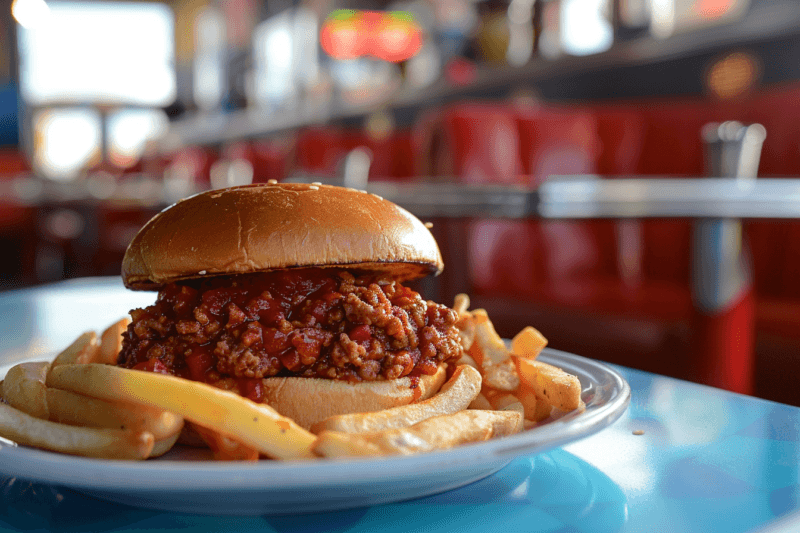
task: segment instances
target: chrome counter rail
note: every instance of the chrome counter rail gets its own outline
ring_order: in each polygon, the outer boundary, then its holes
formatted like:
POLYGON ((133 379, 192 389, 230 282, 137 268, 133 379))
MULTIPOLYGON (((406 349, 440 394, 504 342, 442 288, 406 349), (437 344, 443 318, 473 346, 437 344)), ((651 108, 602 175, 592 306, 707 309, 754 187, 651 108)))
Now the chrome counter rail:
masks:
POLYGON ((395 202, 421 217, 479 217, 569 219, 614 218, 750 218, 783 219, 800 218, 800 178, 760 178, 754 181, 745 181, 729 178, 638 178, 600 179, 594 175, 553 179, 541 185, 536 191, 508 186, 473 186, 465 184, 435 184, 431 183, 395 184, 371 183, 367 190, 395 202))
MULTIPOLYGON (((572 219, 610 218, 751 218, 784 219, 800 218, 800 178, 762 178, 746 181, 729 178, 659 178, 633 177, 601 179, 597 176, 555 177, 534 190, 517 186, 497 185, 480 185, 428 180, 405 183, 371 182, 366 186, 366 190, 399 204, 420 217, 457 218, 462 217, 572 219)), ((188 188, 176 191, 154 180, 132 180, 119 185, 88 180, 74 183, 55 183, 29 178, 13 182, 0 183, 0 198, 7 202, 33 206, 46 204, 107 202, 154 207, 169 205, 181 197, 198 191, 188 188)), ((296 181, 321 181, 315 177, 305 177, 296 181)))
POLYGON ((420 218, 433 217, 454 218, 469 217, 506 218, 528 218, 537 216, 537 193, 526 188, 505 186, 474 186, 463 184, 422 182, 410 184, 374 183, 367 185, 367 191, 387 199, 402 206, 420 218))

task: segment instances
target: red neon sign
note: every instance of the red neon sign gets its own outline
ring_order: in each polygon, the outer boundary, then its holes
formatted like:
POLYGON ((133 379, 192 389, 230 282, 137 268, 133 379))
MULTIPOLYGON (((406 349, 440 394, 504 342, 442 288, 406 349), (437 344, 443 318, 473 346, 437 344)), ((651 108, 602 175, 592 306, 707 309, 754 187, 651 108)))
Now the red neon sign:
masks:
POLYGON ((335 59, 353 59, 358 57, 369 56, 392 62, 404 61, 416 55, 422 46, 422 32, 409 13, 401 12, 384 12, 345 10, 338 10, 331 13, 323 24, 320 34, 320 40, 323 50, 335 59))

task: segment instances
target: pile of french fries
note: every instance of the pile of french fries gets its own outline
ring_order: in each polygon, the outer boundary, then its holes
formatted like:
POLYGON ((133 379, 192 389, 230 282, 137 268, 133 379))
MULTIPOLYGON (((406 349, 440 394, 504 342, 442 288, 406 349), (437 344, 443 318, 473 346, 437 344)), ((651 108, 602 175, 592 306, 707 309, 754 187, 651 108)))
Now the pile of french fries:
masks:
POLYGON ((504 409, 511 405, 521 404, 523 411, 523 428, 528 429, 551 417, 575 410, 584 410, 585 406, 581 398, 582 387, 578 378, 556 367, 536 360, 538 356, 547 344, 547 340, 537 329, 527 326, 512 339, 510 350, 496 331, 485 310, 479 309, 469 312, 469 298, 464 294, 458 294, 454 307, 460 318, 459 324, 463 344, 466 351, 459 364, 472 366, 480 371, 483 377, 481 392, 470 405, 469 409, 504 409))
POLYGON ((163 455, 179 441, 197 440, 209 446, 217 460, 255 460, 262 458, 293 460, 363 456, 404 455, 433 451, 518 433, 561 413, 583 408, 579 379, 535 359, 548 341, 531 326, 514 337, 509 350, 483 310, 470 311, 467 295, 458 295, 454 307, 459 315, 459 328, 465 354, 439 391, 426 400, 377 412, 337 415, 305 429, 268 405, 256 403, 233 392, 169 375, 115 367, 128 318, 111 325, 99 336, 93 332, 84 333, 52 361, 26 362, 12 367, 0 383, 0 435, 19 444, 64 453, 99 458, 137 460, 163 455))

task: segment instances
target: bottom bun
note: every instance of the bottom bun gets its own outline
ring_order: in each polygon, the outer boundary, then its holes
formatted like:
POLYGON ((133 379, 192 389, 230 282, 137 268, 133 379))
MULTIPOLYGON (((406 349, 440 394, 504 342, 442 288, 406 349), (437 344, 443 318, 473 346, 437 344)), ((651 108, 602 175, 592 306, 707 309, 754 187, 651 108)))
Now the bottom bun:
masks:
MULTIPOLYGON (((411 389, 411 379, 407 377, 394 380, 366 381, 356 383, 316 378, 288 377, 263 379, 264 402, 272 407, 282 415, 292 419, 303 428, 310 429, 312 425, 334 415, 377 411, 411 403, 429 398, 439 391, 446 378, 446 365, 441 365, 435 374, 421 376, 417 388, 411 389)), ((194 424, 185 424, 178 442, 187 446, 206 447, 206 442, 194 428, 194 424)), ((236 380, 226 378, 213 384, 227 390, 237 390, 236 380)))
POLYGON ((352 413, 377 411, 429 398, 436 393, 444 382, 446 377, 446 368, 442 364, 434 375, 421 375, 417 388, 411 389, 411 379, 407 377, 394 380, 349 382, 315 378, 289 377, 264 379, 264 402, 271 406, 284 416, 291 418, 301 427, 308 429, 313 425, 331 416, 352 413))

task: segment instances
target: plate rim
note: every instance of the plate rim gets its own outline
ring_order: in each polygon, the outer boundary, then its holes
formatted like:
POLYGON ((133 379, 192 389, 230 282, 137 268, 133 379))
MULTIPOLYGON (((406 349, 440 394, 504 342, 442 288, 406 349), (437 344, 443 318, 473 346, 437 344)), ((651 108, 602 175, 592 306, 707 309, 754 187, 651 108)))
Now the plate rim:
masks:
MULTIPOLYGON (((558 419, 512 436, 419 455, 328 460, 247 463, 165 460, 137 462, 76 457, 27 447, 0 446, 0 474, 16 476, 23 479, 78 489, 107 490, 138 492, 154 490, 179 493, 227 490, 257 491, 306 489, 315 487, 344 485, 353 486, 393 480, 411 480, 434 468, 437 473, 461 471, 470 464, 477 468, 496 468, 522 455, 535 455, 591 435, 614 423, 627 410, 631 397, 630 385, 620 373, 606 363, 546 347, 540 356, 543 361, 566 367, 596 373, 592 376, 610 378, 609 397, 602 397, 602 404, 595 403, 596 393, 584 412, 572 412, 558 419), (166 483, 174 475, 180 475, 180 482, 166 483), (380 462, 380 468, 368 468, 380 462), (126 486, 120 486, 124 478, 126 486)), ((586 394, 586 384, 582 382, 582 388, 586 394)))

